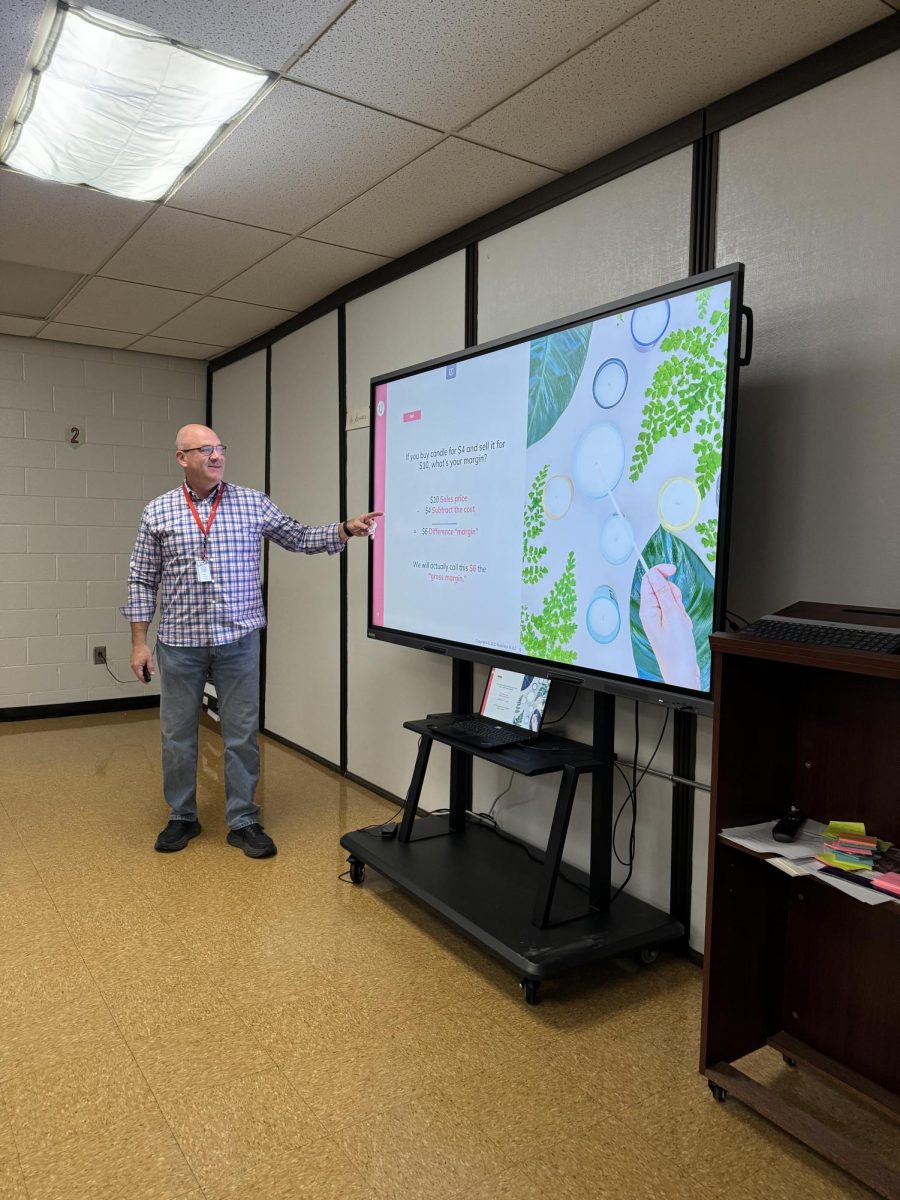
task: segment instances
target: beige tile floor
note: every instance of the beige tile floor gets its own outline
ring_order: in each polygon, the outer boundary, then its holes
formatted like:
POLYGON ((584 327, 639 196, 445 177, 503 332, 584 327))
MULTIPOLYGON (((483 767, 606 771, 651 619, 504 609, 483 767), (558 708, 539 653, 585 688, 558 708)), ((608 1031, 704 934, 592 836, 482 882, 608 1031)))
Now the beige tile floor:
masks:
MULTIPOLYGON (((362 888, 340 883, 342 832, 388 818, 385 801, 263 738, 264 818, 281 851, 273 860, 250 861, 223 840, 220 742, 203 730, 198 799, 204 834, 175 856, 153 853, 153 839, 163 822, 156 713, 134 713, 0 725, 0 1200, 377 1200, 582 1198, 620 1200, 863 1198, 871 1194, 738 1104, 716 1105, 697 1071, 701 972, 671 955, 647 970, 616 961, 546 984, 540 1007, 524 1006, 513 976, 370 871, 362 888)), ((847 1115, 836 1098, 824 1112, 883 1144, 897 1133, 879 1126, 873 1114, 847 1115)), ((803 1097, 804 1081, 776 1057, 757 1062, 756 1070, 803 1097)))

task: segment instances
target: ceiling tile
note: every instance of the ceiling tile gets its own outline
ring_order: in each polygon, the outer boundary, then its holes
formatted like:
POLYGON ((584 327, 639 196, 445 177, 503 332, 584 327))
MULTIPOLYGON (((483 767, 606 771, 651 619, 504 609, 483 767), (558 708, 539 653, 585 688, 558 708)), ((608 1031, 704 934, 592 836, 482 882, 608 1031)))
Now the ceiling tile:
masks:
POLYGON ((440 136, 429 130, 284 80, 273 90, 175 194, 168 207, 180 208, 298 234, 435 143, 440 136))
POLYGON ((45 317, 83 277, 80 273, 60 271, 44 267, 37 267, 16 262, 0 261, 0 311, 9 314, 33 317, 45 317))
POLYGON ((483 0, 456 0, 451 4, 422 4, 420 0, 358 0, 291 69, 290 76, 450 132, 473 119, 647 5, 647 0, 566 0, 565 4, 547 4, 545 0, 507 0, 502 4, 485 4, 483 0))
POLYGON ((238 344, 270 329, 294 315, 291 311, 216 298, 208 297, 198 301, 193 307, 154 331, 157 336, 221 345, 228 347, 238 344))
POLYGON ((0 126, 10 107, 16 89, 27 63, 29 52, 45 7, 45 0, 4 0, 2 13, 3 19, 3 35, 0 39, 0 126))
POLYGON ((0 173, 0 258, 83 273, 94 271, 151 210, 152 205, 110 196, 91 189, 48 182, 3 169, 0 173))
POLYGON ((96 277, 89 280, 79 292, 55 315, 55 319, 68 323, 129 332, 134 334, 151 332, 159 325, 192 303, 195 297, 189 293, 158 288, 145 285, 96 277))
POLYGON ((154 213, 102 269, 102 276, 201 293, 211 291, 219 284, 242 271, 284 243, 288 235, 258 229, 250 226, 163 207, 154 213))
POLYGON ((34 336, 43 324, 43 320, 35 320, 17 317, 13 317, 0 315, 0 334, 19 336, 34 336))
POLYGON ((397 257, 513 199, 559 177, 557 173, 451 137, 309 231, 309 236, 397 257))
POLYGON ((565 170, 573 169, 736 90, 881 18, 886 10, 879 0, 757 0, 749 5, 743 0, 661 0, 462 131, 479 142, 565 170))
POLYGON ((216 356, 224 351, 227 347, 149 336, 132 343, 131 350, 155 354, 188 358, 198 360, 205 360, 216 356))
POLYGON ((262 304, 273 304, 300 311, 345 283, 367 273, 390 260, 384 257, 301 238, 292 241, 218 290, 220 296, 262 304))
POLYGON ((134 341, 135 333, 109 330, 54 322, 47 325, 38 336, 39 337, 56 341, 115 348, 124 348, 134 341))
POLYGON ((107 0, 97 6, 172 37, 187 45, 209 50, 269 69, 278 69, 327 22, 330 16, 345 6, 339 0, 268 0, 263 4, 239 0, 218 0, 214 3, 185 4, 182 0, 107 0))

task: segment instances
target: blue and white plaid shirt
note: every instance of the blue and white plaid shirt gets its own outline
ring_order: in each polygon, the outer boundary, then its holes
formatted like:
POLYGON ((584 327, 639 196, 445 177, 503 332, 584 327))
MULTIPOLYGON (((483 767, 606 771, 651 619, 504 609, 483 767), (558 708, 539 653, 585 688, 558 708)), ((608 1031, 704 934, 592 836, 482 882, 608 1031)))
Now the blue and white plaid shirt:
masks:
POLYGON ((199 582, 196 563, 202 556, 204 540, 180 486, 148 503, 143 513, 128 575, 128 601, 122 613, 129 622, 152 622, 159 593, 160 615, 158 638, 165 644, 175 646, 221 645, 234 641, 266 624, 258 569, 263 536, 292 552, 336 554, 344 549, 336 524, 320 527, 306 526, 283 513, 264 493, 223 482, 204 500, 188 489, 204 527, 208 526, 210 511, 220 488, 224 490, 205 548, 212 580, 199 582))

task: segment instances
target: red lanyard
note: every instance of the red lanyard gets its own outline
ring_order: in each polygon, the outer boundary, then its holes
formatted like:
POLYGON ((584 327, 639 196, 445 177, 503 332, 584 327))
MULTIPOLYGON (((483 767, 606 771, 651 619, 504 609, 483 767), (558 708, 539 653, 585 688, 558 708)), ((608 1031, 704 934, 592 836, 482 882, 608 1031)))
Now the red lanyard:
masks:
POLYGON ((225 486, 223 481, 219 486, 219 490, 211 508, 209 518, 205 527, 202 521, 187 488, 186 484, 182 483, 182 488, 185 498, 193 516, 203 536, 202 552, 201 557, 206 559, 207 542, 225 486))

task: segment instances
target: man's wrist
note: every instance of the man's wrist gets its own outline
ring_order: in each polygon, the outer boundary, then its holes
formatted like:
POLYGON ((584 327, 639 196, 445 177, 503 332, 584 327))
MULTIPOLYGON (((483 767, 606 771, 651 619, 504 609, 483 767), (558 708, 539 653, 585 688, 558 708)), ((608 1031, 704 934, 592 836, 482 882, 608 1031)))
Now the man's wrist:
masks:
POLYGON ((341 528, 343 532, 345 540, 349 540, 353 536, 348 527, 348 522, 345 520, 341 522, 341 528))

